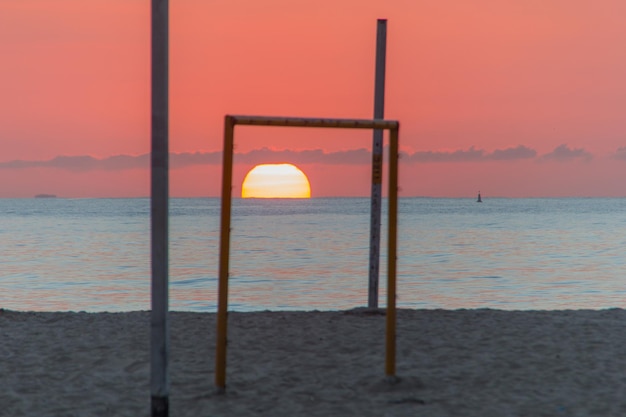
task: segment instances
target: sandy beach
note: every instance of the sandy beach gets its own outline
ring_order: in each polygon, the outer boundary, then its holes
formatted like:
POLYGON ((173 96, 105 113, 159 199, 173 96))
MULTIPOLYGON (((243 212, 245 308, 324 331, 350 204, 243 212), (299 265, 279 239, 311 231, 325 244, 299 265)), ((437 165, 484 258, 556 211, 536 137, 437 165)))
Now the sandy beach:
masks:
MULTIPOLYGON (((280 312, 230 313, 226 395, 214 391, 215 314, 205 313, 171 313, 170 416, 292 416, 621 416, 626 415, 626 313, 622 309, 562 311, 437 310, 402 310, 398 311, 397 364, 398 383, 390 384, 384 377, 384 316, 357 310, 328 312, 280 312)), ((20 312, 1 310, 0 416, 148 416, 150 404, 149 377, 149 312, 111 313, 88 313, 20 312)))

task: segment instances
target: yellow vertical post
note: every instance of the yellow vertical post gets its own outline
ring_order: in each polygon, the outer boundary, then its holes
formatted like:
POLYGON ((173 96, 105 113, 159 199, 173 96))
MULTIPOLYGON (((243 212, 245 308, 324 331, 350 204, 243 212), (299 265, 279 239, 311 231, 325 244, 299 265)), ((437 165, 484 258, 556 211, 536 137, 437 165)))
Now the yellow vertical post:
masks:
POLYGON ((225 391, 226 369, 227 322, 228 298, 228 286, 231 218, 232 188, 233 155, 234 141, 234 130, 235 120, 230 116, 226 116, 224 128, 223 166, 222 183, 221 216, 220 253, 217 324, 216 352, 215 375, 215 384, 218 390, 225 391))
POLYGON ((399 126, 390 130, 389 182, 388 203, 388 281, 387 288, 386 341, 386 373, 387 377, 395 377, 396 367, 396 277, 397 251, 397 222, 398 200, 398 168, 399 138, 399 126))

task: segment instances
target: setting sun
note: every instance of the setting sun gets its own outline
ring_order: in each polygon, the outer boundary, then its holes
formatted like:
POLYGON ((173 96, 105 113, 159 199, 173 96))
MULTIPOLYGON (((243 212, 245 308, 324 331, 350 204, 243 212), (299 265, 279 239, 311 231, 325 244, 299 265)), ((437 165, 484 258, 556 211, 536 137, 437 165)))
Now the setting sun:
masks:
POLYGON ((310 198, 310 185, 307 176, 299 169, 295 165, 283 163, 285 164, 267 164, 257 165, 247 173, 242 185, 242 198, 310 198))

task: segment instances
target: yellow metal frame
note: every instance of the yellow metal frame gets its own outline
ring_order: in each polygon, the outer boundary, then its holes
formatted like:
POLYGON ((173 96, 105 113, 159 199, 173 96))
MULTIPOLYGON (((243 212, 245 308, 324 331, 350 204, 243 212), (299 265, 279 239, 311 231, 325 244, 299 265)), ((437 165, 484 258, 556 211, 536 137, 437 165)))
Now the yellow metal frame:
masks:
POLYGON ((234 144, 234 125, 336 128, 389 130, 390 151, 389 162, 388 221, 388 267, 386 333, 386 349, 385 372, 388 377, 395 377, 396 329, 396 272, 397 244, 397 218, 399 121, 351 119, 301 118, 226 115, 224 129, 223 171, 222 180, 221 221, 219 279, 217 323, 217 336, 215 374, 215 383, 218 390, 225 390, 226 370, 228 291, 232 191, 232 176, 234 144))

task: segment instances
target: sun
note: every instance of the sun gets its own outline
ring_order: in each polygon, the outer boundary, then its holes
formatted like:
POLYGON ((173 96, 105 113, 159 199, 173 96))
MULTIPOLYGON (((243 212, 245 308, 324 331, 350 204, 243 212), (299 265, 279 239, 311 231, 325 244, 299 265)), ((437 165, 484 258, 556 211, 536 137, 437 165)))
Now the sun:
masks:
POLYGON ((248 172, 243 182, 241 197, 244 198, 310 198, 311 191, 309 181, 306 175, 298 168, 291 164, 283 163, 281 164, 262 164, 256 166, 248 172))

